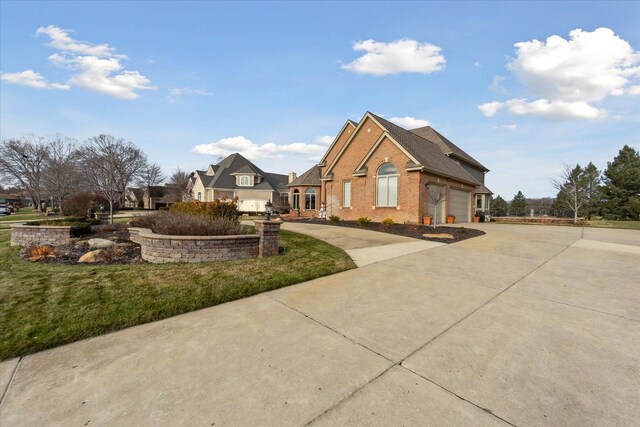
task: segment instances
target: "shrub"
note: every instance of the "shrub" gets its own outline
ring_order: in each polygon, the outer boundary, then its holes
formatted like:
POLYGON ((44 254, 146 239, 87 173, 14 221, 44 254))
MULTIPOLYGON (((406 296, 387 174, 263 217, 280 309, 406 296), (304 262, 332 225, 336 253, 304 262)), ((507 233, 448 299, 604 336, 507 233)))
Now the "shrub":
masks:
POLYGON ((236 203, 236 199, 231 201, 221 200, 216 200, 212 202, 191 201, 189 202, 180 202, 172 204, 169 211, 173 213, 181 213, 195 215, 203 215, 210 216, 214 218, 222 218, 234 221, 237 221, 240 215, 236 203))
POLYGON ((233 235, 247 234, 245 230, 238 221, 220 217, 216 218, 209 215, 196 215, 179 212, 158 212, 157 214, 149 215, 146 221, 150 222, 150 228, 154 233, 168 235, 195 236, 210 236, 233 235))
POLYGON ((144 208, 144 200, 140 199, 137 203, 137 208, 144 208))
POLYGON ((389 226, 394 224, 394 223, 393 219, 387 217, 382 220, 381 225, 383 228, 387 228, 389 226))
POLYGON ((361 217, 356 220, 357 224, 361 225, 365 225, 365 226, 370 224, 371 220, 370 218, 366 217, 361 217))
POLYGON ((157 213, 146 215, 136 216, 132 218, 128 221, 128 224, 133 227, 147 228, 151 229, 155 221, 157 213))
POLYGON ((79 192, 66 196, 61 203, 62 213, 66 216, 70 215, 81 216, 86 216, 88 210, 91 209, 96 210, 101 204, 108 208, 109 202, 104 197, 88 192, 79 192))
POLYGON ((39 261, 43 260, 47 258, 55 258, 55 247, 48 245, 41 245, 32 247, 27 250, 28 259, 31 261, 39 261))
POLYGON ((332 215, 330 217, 329 215, 329 220, 334 223, 339 223, 341 220, 340 216, 332 215))

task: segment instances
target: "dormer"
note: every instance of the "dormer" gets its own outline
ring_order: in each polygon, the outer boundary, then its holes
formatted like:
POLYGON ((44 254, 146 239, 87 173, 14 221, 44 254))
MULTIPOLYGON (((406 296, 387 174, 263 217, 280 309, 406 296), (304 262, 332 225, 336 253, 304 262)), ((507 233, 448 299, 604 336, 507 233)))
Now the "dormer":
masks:
POLYGON ((263 178, 261 174, 242 172, 231 173, 230 175, 234 176, 236 180, 236 185, 242 187, 251 187, 262 182, 263 178))
POLYGON ((207 167, 206 175, 209 176, 214 176, 215 174, 215 169, 214 165, 209 165, 208 169, 207 167))

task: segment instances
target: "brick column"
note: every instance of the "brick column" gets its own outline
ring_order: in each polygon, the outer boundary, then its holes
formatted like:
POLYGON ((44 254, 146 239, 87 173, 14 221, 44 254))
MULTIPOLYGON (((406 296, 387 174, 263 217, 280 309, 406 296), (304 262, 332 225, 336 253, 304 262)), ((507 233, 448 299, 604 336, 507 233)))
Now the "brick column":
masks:
POLYGON ((259 258, 276 255, 278 254, 279 246, 279 233, 281 222, 277 221, 255 220, 254 222, 257 236, 260 236, 259 247, 259 258))

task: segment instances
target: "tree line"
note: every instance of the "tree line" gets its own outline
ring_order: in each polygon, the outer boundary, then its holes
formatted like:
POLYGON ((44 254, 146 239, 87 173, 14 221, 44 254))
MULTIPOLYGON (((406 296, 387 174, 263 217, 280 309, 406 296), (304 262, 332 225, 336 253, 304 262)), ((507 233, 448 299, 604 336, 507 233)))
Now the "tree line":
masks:
POLYGON ((71 138, 59 134, 49 139, 34 135, 13 139, 3 140, 0 146, 0 177, 2 181, 2 187, 11 187, 27 194, 31 199, 35 208, 40 212, 46 205, 62 208, 66 200, 80 193, 92 193, 94 199, 100 198, 108 204, 112 220, 114 208, 124 207, 126 189, 132 185, 150 188, 166 182, 169 191, 176 201, 181 201, 188 192, 189 173, 178 168, 167 178, 158 164, 150 161, 145 153, 133 143, 110 135, 102 134, 88 139, 82 144, 71 138))
POLYGON ((497 216, 525 216, 535 203, 538 212, 545 212, 554 213, 566 211, 571 211, 576 224, 579 217, 590 219, 596 216, 616 220, 640 220, 640 153, 626 144, 602 172, 591 161, 585 168, 578 164, 574 166, 565 165, 563 171, 559 177, 551 181, 557 192, 555 199, 544 198, 540 199, 527 199, 520 190, 509 203, 499 195, 491 203, 491 214, 497 216))

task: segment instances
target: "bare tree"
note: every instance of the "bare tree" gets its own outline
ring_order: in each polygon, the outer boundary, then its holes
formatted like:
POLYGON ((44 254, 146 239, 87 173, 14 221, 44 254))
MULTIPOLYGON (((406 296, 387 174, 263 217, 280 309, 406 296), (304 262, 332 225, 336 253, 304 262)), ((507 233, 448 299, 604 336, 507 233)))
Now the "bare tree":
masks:
POLYGON ((161 167, 156 163, 145 165, 140 172, 138 179, 138 185, 142 187, 146 187, 148 195, 148 206, 151 207, 151 187, 156 186, 162 183, 166 178, 162 171, 161 167))
POLYGON ((64 197, 81 187, 82 180, 79 175, 76 146, 77 141, 58 134, 54 139, 48 142, 49 150, 46 162, 46 172, 44 175, 44 181, 45 187, 54 200, 56 200, 60 209, 64 197))
POLYGON ((111 222, 113 223, 113 212, 114 204, 124 196, 125 189, 129 184, 139 173, 146 163, 146 158, 141 150, 129 143, 125 143, 123 139, 117 139, 109 135, 101 135, 90 138, 85 145, 78 150, 79 157, 84 177, 95 192, 99 193, 107 199, 109 204, 111 222))
POLYGON ((178 167, 171 175, 168 180, 168 185, 171 189, 171 194, 176 201, 184 201, 188 197, 189 193, 189 183, 191 179, 191 175, 187 172, 178 167))
POLYGON ((428 202, 434 204, 434 216, 433 227, 436 228, 438 207, 441 203, 445 201, 446 197, 446 190, 444 186, 437 186, 437 188, 432 187, 427 184, 427 190, 425 196, 428 202))
POLYGON ((558 191, 557 200, 571 209, 574 213, 574 224, 577 224, 579 210, 587 201, 588 193, 587 195, 588 185, 584 170, 579 164, 573 168, 565 163, 564 169, 559 179, 553 179, 552 184, 558 191))
POLYGON ((0 146, 0 175, 8 181, 16 183, 26 191, 32 199, 37 210, 41 212, 42 206, 44 183, 44 172, 49 151, 48 145, 44 144, 42 138, 34 135, 32 135, 16 140, 4 140, 0 146))

